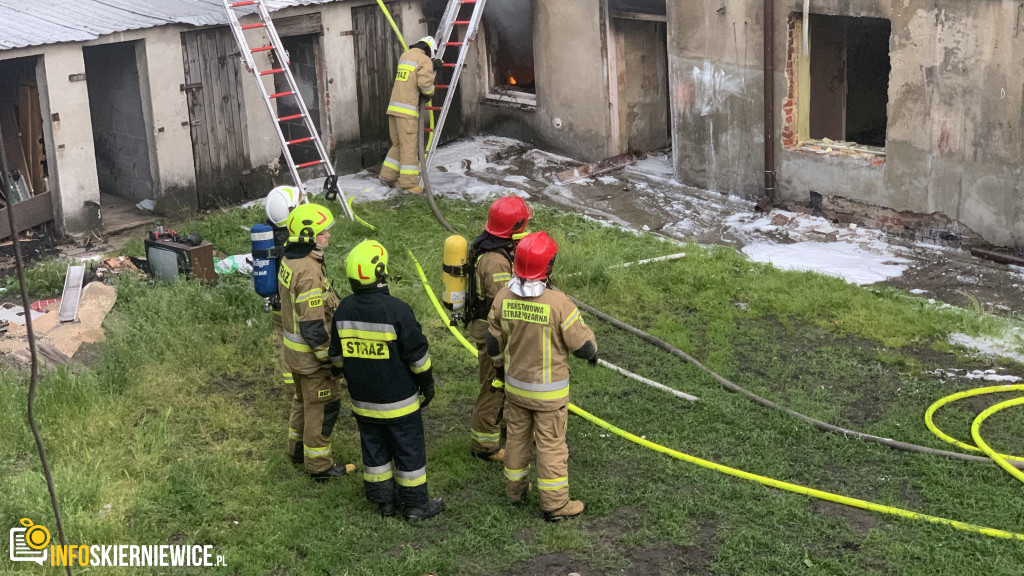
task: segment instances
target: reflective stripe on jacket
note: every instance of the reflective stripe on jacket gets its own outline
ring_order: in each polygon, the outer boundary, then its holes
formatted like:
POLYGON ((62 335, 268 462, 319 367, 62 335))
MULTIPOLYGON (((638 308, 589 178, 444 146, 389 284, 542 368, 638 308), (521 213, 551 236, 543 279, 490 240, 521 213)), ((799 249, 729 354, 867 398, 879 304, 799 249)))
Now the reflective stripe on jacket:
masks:
POLYGON ((432 61, 420 48, 413 48, 403 53, 400 57, 396 76, 387 111, 387 115, 419 118, 419 99, 421 95, 428 97, 432 96, 434 92, 434 81, 435 75, 432 61))

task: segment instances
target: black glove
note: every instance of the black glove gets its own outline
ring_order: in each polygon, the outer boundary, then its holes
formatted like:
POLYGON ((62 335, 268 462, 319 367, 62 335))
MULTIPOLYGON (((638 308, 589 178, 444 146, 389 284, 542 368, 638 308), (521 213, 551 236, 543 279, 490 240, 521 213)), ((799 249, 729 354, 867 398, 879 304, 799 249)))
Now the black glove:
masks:
POLYGON ((335 378, 339 378, 341 377, 343 373, 343 369, 342 368, 337 366, 331 365, 330 370, 331 375, 335 378))
POLYGON ((428 386, 421 387, 420 393, 424 396, 424 400, 420 402, 420 409, 427 407, 435 395, 435 391, 433 383, 428 386))
POLYGON ((591 366, 597 366, 598 362, 598 355, 595 353, 592 357, 587 360, 588 364, 591 366))
POLYGON ((443 68, 443 60, 439 58, 436 58, 432 60, 433 67, 433 71, 436 73, 437 72, 443 68))

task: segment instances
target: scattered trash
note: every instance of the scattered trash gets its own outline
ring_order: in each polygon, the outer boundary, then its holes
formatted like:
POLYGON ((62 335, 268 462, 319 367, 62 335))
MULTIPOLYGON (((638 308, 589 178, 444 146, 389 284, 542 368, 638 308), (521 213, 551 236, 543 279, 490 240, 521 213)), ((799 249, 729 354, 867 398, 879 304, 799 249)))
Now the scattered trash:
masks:
POLYGON ((151 199, 144 199, 135 205, 141 210, 151 212, 155 210, 155 202, 151 199))
POLYGON ((217 261, 214 267, 217 274, 224 275, 228 275, 238 273, 246 275, 251 275, 253 270, 252 265, 252 258, 251 254, 240 254, 226 257, 217 261))
POLYGON ((145 278, 146 274, 137 267, 128 256, 119 256, 103 260, 101 264, 94 269, 94 273, 97 279, 109 284, 114 276, 125 274, 134 275, 140 278, 145 278))
POLYGON ((0 320, 0 339, 4 338, 8 330, 9 326, 9 322, 5 320, 0 320))
POLYGON ((112 503, 107 503, 102 507, 98 513, 99 518, 104 518, 108 516, 112 509, 112 503))
MULTIPOLYGON (((23 308, 14 304, 8 303, 4 303, 0 305, 0 320, 6 321, 21 326, 25 326, 25 312, 23 308)), ((31 313, 31 319, 34 321, 44 314, 33 310, 31 313)))
POLYGON ((602 160, 596 163, 588 164, 558 173, 557 176, 562 183, 569 183, 586 178, 611 171, 629 165, 634 164, 638 161, 631 153, 625 153, 602 160))
POLYGON ((51 305, 55 304, 61 301, 60 297, 55 299, 50 299, 38 300, 34 302, 30 305, 31 309, 37 312, 44 313, 49 312, 51 305))

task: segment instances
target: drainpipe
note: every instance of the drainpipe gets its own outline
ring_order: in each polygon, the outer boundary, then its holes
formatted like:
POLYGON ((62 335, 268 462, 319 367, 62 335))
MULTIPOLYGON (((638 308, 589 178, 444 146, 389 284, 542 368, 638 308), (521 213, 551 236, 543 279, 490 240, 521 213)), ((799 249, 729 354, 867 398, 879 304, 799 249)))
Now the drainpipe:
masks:
POLYGON ((775 143, 774 128, 775 113, 774 108, 774 46, 775 42, 774 23, 774 0, 764 0, 763 33, 764 46, 763 50, 764 92, 764 159, 765 195, 757 204, 757 209, 767 212, 773 207, 775 200, 775 182, 776 178, 774 150, 775 143))

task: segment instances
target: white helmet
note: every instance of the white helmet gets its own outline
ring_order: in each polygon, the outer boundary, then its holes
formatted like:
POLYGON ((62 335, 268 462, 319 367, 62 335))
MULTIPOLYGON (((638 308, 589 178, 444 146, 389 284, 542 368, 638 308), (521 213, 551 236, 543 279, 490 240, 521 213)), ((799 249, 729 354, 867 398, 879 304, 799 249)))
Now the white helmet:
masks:
POLYGON ((422 42, 428 45, 430 49, 430 53, 428 55, 431 59, 435 58, 437 51, 437 45, 435 39, 431 36, 425 36, 418 41, 422 42))
POLYGON ((291 186, 278 186, 271 191, 266 198, 265 205, 267 218, 274 226, 281 227, 285 226, 289 215, 292 210, 302 202, 300 191, 296 188, 291 186))

